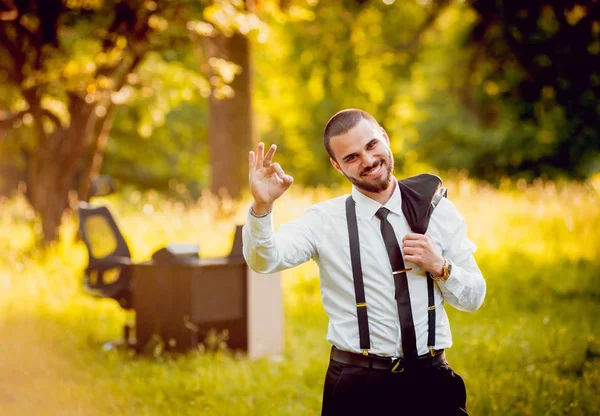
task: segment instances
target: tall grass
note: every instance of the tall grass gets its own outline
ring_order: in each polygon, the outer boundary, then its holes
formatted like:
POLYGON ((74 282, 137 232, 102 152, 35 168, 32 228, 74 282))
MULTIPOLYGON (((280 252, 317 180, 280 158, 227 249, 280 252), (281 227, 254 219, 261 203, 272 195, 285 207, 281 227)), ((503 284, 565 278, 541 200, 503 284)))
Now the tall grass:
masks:
MULTIPOLYGON (((133 318, 110 301, 91 299, 81 292, 82 272, 87 260, 84 245, 75 242, 76 218, 66 216, 59 243, 43 250, 34 246, 37 222, 22 196, 0 202, 0 415, 199 415, 318 415, 329 347, 325 340, 327 320, 321 305, 316 266, 311 263, 283 272, 285 311, 285 350, 282 358, 251 361, 228 353, 206 354, 195 352, 182 356, 135 357, 126 351, 103 349, 103 341, 120 338, 122 325, 133 318)), ((582 185, 538 182, 532 185, 505 183, 497 190, 463 179, 448 182, 449 196, 467 220, 470 235, 479 247, 476 256, 489 286, 485 305, 473 315, 448 308, 455 345, 447 352, 451 366, 467 380, 469 413, 479 415, 597 415, 600 408, 600 261, 600 222, 598 181, 582 185)), ((235 224, 244 222, 248 202, 219 204, 208 194, 192 205, 167 200, 154 193, 132 193, 96 202, 110 205, 137 261, 148 259, 153 251, 170 242, 199 242, 202 256, 218 256, 229 252, 235 224)), ((276 204, 276 225, 298 216, 312 203, 337 195, 338 191, 300 189, 296 186, 276 204)))

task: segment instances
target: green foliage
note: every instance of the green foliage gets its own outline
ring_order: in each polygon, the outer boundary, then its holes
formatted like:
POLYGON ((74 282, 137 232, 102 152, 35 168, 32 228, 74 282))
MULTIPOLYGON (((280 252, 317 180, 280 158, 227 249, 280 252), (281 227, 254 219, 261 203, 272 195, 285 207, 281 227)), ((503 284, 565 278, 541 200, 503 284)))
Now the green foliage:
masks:
POLYGON ((371 112, 389 132, 400 172, 409 173, 427 170, 465 169, 474 176, 496 182, 505 175, 532 179, 541 175, 583 178, 598 170, 598 97, 600 22, 594 18, 598 5, 590 1, 545 2, 523 2, 507 0, 470 2, 358 2, 319 2, 303 21, 269 22, 272 35, 266 45, 256 44, 257 98, 263 140, 279 143, 279 159, 302 184, 327 184, 344 179, 332 173, 321 140, 323 126, 333 113, 345 107, 359 107, 371 112))
POLYGON ((108 144, 103 170, 118 178, 120 183, 124 185, 134 184, 137 188, 154 189, 164 192, 172 192, 177 185, 182 184, 188 192, 186 199, 198 197, 202 189, 208 186, 209 178, 209 164, 208 157, 209 151, 206 141, 206 112, 200 112, 205 108, 201 105, 186 104, 178 106, 165 117, 165 125, 153 127, 153 132, 150 138, 141 137, 137 132, 136 120, 139 116, 134 108, 121 111, 117 117, 117 124, 112 133, 112 140, 108 144))
POLYGON ((197 197, 201 188, 207 186, 209 178, 208 144, 206 139, 207 97, 210 91, 207 79, 194 67, 198 64, 190 56, 191 52, 184 49, 184 53, 173 51, 149 55, 136 75, 132 77, 132 84, 126 91, 128 104, 118 111, 107 147, 103 171, 112 175, 125 184, 134 184, 139 188, 167 191, 177 182, 187 187, 193 197, 197 197))
MULTIPOLYGON (((359 6, 359 2, 321 2, 298 20, 291 17, 282 24, 271 23, 271 35, 266 43, 255 45, 255 59, 257 70, 256 101, 262 140, 279 144, 278 156, 283 166, 302 183, 310 185, 338 183, 344 178, 333 174, 322 141, 322 132, 329 117, 343 108, 358 107, 370 112, 388 129, 396 118, 394 105, 404 86, 403 81, 410 72, 410 66, 420 48, 421 38, 429 26, 429 18, 440 12, 436 7, 428 9, 411 2, 397 2, 391 5, 376 1, 359 6)), ((400 168, 404 159, 403 134, 397 134, 391 138, 400 168)))
POLYGON ((490 0, 472 3, 478 18, 469 34, 473 50, 471 64, 481 81, 480 107, 484 107, 487 101, 493 101, 499 108, 487 118, 489 126, 500 133, 501 140, 494 154, 486 154, 469 169, 476 175, 489 178, 505 172, 510 175, 520 173, 529 177, 567 175, 583 179, 598 170, 600 158, 600 109, 597 104, 600 94, 600 7, 596 1, 579 0, 522 2, 515 0, 494 1, 490 0), (499 129, 494 127, 501 122, 506 127, 499 129))
MULTIPOLYGON (((203 39, 218 29, 230 34, 236 30, 251 37, 254 72, 254 118, 260 140, 279 145, 279 162, 300 183, 311 186, 338 184, 345 180, 331 169, 322 141, 322 130, 330 115, 343 108, 360 107, 372 113, 390 134, 399 174, 461 168, 480 178, 497 182, 505 175, 532 178, 540 175, 586 177, 598 170, 598 107, 600 23, 596 18, 598 3, 581 0, 520 2, 515 0, 466 2, 458 1, 363 1, 271 0, 258 3, 252 13, 245 10, 244 1, 184 2, 139 1, 131 8, 140 22, 148 17, 148 30, 142 42, 125 29, 108 36, 106 30, 118 15, 117 1, 66 1, 56 38, 60 48, 53 50, 50 36, 45 65, 37 70, 25 65, 23 84, 43 86, 43 108, 64 125, 70 122, 67 92, 75 92, 93 101, 107 99, 119 105, 107 149, 103 171, 139 188, 167 189, 175 181, 189 188, 190 194, 196 197, 209 180, 210 163, 207 145, 207 98, 210 87, 218 87, 220 97, 234 93, 227 87, 237 70, 218 60, 207 61, 202 51, 203 39), (111 91, 110 70, 128 60, 131 53, 146 57, 118 91, 111 91), (210 80, 205 77, 212 68, 218 76, 210 80)), ((8 116, 22 112, 0 136, 0 157, 24 167, 23 150, 35 149, 34 119, 13 76, 14 58, 2 47, 0 69, 0 125, 8 116)), ((35 28, 39 23, 32 11, 24 20, 25 27, 35 28)), ((125 27, 133 16, 123 12, 121 22, 125 27)), ((18 32, 8 30, 6 35, 12 40, 18 32)), ((250 149, 225 149, 229 152, 246 152, 250 149)), ((52 127, 47 116, 43 125, 52 127)))

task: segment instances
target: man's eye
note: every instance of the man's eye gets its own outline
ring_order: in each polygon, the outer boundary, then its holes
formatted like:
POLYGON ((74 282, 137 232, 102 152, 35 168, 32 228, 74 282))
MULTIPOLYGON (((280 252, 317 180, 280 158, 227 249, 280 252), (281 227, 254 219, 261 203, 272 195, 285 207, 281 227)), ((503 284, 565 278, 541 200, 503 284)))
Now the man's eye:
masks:
POLYGON ((368 149, 371 149, 375 147, 376 143, 377 142, 373 142, 369 144, 368 145, 368 149))
POLYGON ((351 162, 355 160, 356 158, 355 156, 351 156, 347 158, 346 161, 347 162, 351 162))

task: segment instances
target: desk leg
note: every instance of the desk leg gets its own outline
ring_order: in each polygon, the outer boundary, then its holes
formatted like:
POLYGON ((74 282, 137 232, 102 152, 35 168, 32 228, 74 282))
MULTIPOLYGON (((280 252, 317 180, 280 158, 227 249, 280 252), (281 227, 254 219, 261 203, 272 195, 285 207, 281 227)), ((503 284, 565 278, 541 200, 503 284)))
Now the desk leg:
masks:
POLYGON ((277 356, 283 353, 283 300, 282 295, 280 273, 266 274, 259 274, 248 268, 247 276, 248 280, 247 294, 248 316, 248 358, 254 359, 266 356, 277 356))

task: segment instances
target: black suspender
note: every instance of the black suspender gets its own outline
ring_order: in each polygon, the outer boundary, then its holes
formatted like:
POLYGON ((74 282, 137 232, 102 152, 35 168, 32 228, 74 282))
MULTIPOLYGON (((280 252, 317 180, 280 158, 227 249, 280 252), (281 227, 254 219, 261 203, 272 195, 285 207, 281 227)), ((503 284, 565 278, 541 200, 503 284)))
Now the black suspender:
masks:
POLYGON ((435 334, 436 316, 434 296, 434 281, 430 273, 427 271, 427 279, 428 301, 428 348, 432 356, 435 356, 435 334))
POLYGON ((359 328, 360 348, 366 356, 370 347, 370 342, 368 322, 367 306, 365 296, 362 269, 360 255, 360 249, 359 238, 354 200, 350 196, 346 201, 346 213, 349 235, 351 260, 356 302, 358 323, 359 328))
MULTIPOLYGON (((427 274, 428 306, 428 349, 433 357, 435 354, 435 325, 436 317, 434 293, 434 281, 430 273, 428 271, 427 274)), ((435 208, 441 199, 441 198, 447 196, 447 192, 446 188, 440 188, 433 198, 431 205, 431 213, 435 208)))
MULTIPOLYGON (((357 311, 360 347, 364 355, 368 355, 368 351, 370 348, 370 341, 367 308, 365 296, 362 269, 360 257, 360 247, 357 220, 355 206, 355 202, 350 195, 346 200, 346 213, 349 235, 349 241, 354 285, 357 311)), ((428 347, 432 355, 435 355, 435 324, 436 319, 434 289, 434 281, 430 273, 427 271, 428 311, 428 347)), ((442 197, 446 196, 446 188, 440 188, 434 197, 431 204, 431 213, 433 211, 442 197)))

